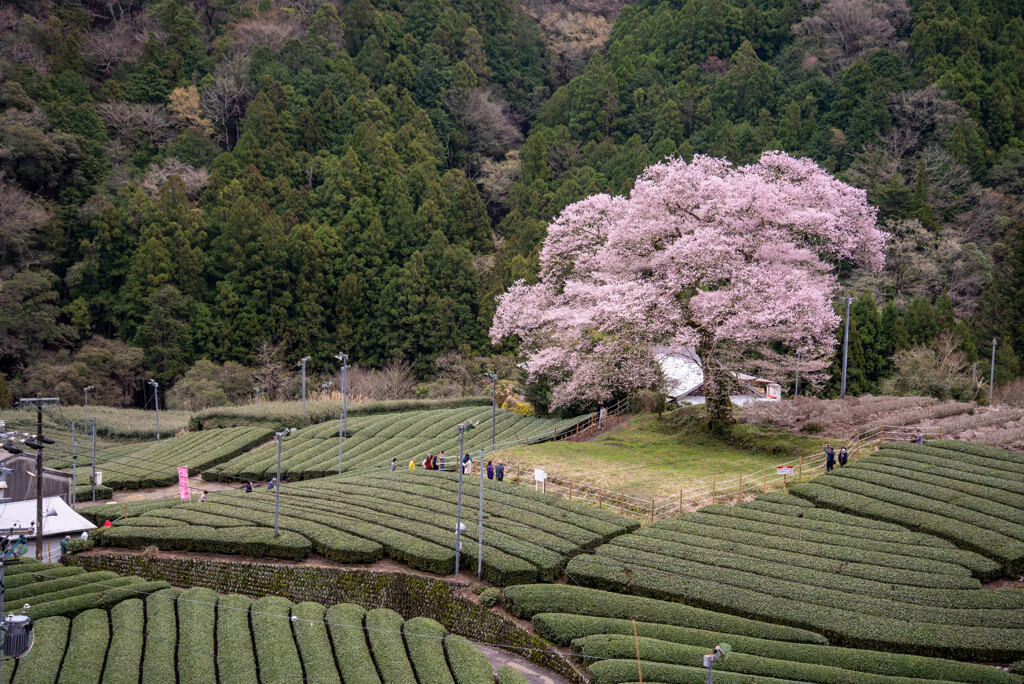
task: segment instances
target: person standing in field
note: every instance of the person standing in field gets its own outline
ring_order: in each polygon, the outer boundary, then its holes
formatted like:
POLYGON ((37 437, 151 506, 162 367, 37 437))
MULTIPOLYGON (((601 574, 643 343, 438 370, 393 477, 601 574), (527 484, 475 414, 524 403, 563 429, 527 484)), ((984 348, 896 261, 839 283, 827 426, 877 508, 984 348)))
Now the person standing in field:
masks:
POLYGON ((390 466, 390 472, 396 472, 397 468, 397 458, 393 458, 393 459, 390 466))
POLYGON ((463 471, 464 475, 471 475, 473 462, 470 456, 466 455, 463 462, 463 471))
POLYGON ((504 472, 505 468, 503 463, 504 462, 500 461, 495 470, 496 479, 500 482, 503 481, 504 472))
POLYGON ((849 456, 848 451, 846 447, 842 447, 838 455, 838 463, 840 467, 844 466, 847 464, 849 456))
POLYGON ((831 472, 835 465, 836 456, 835 451, 830 444, 826 444, 824 449, 826 457, 826 472, 831 472))
POLYGON ((607 409, 604 405, 603 402, 599 402, 598 429, 604 429, 607 416, 607 409))
POLYGON ((443 471, 445 467, 445 455, 443 449, 439 454, 438 458, 439 464, 439 469, 443 471))
POLYGON ((252 482, 248 482, 245 488, 246 493, 252 493, 253 489, 253 485, 252 482))
POLYGON ((488 461, 487 465, 486 472, 487 479, 491 480, 494 479, 495 472, 492 463, 492 461, 488 461))
POLYGON ((408 470, 414 470, 415 468, 415 459, 416 458, 412 457, 409 462, 408 470))
POLYGON ((915 444, 922 445, 924 444, 924 440, 923 433, 919 430, 918 430, 913 440, 915 444))
POLYGON ((201 495, 199 501, 201 503, 205 503, 207 500, 207 495, 208 491, 204 490, 201 495))

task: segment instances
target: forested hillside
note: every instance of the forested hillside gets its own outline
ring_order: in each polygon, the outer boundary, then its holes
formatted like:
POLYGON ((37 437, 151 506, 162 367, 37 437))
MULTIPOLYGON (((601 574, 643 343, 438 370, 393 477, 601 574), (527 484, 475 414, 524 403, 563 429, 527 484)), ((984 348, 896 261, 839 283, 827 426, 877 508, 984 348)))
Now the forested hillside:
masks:
MULTIPOLYGON (((167 387, 200 359, 252 363, 268 343, 290 363, 307 354, 314 369, 329 369, 339 348, 366 367, 405 358, 421 378, 431 375, 438 354, 492 354, 486 334, 498 294, 517 279, 533 277, 547 222, 568 204, 594 192, 625 193, 640 170, 668 155, 712 154, 745 164, 771 148, 810 157, 845 180, 866 189, 892 239, 881 276, 841 265, 843 281, 856 297, 851 334, 851 391, 922 391, 897 382, 948 361, 985 359, 992 336, 998 336, 997 382, 1020 374, 1016 350, 1024 350, 1024 3, 1019 0, 712 0, 613 2, 531 3, 522 7, 499 0, 355 0, 322 4, 309 0, 85 0, 73 3, 21 1, 0 6, 0 373, 26 387, 89 384, 87 367, 120 378, 122 402, 133 402, 132 383, 149 373, 167 387)), ((978 387, 949 381, 936 392, 970 396, 978 387)))

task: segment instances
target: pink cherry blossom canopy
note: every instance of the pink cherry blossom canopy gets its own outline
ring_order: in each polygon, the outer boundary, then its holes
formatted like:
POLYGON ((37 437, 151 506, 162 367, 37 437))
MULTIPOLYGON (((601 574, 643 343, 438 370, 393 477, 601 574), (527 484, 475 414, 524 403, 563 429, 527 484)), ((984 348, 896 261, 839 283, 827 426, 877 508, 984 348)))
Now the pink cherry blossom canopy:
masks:
POLYGON ((793 369, 795 349, 802 349, 801 373, 819 382, 836 345, 834 331, 838 321, 831 302, 837 286, 833 264, 845 259, 880 270, 887 235, 876 227, 876 210, 867 203, 866 193, 832 177, 810 160, 793 158, 781 152, 767 152, 754 164, 736 168, 727 161, 698 155, 690 163, 674 158, 643 171, 628 198, 597 194, 567 207, 550 226, 541 254, 540 282, 531 286, 519 281, 501 296, 490 334, 494 343, 516 334, 531 378, 546 377, 553 383, 553 407, 659 385, 659 370, 652 353, 652 346, 695 345, 708 367, 776 375, 793 369))

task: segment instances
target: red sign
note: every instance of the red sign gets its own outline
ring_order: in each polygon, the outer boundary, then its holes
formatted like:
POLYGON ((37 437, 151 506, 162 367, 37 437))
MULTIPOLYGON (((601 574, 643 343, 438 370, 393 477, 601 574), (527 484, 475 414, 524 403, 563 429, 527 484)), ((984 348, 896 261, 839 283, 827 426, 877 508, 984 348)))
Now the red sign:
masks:
POLYGON ((178 468, 179 486, 179 495, 182 500, 190 500, 190 493, 188 477, 188 468, 183 466, 178 468))
POLYGON ((794 470, 793 466, 777 466, 777 474, 782 475, 789 475, 793 474, 794 470))

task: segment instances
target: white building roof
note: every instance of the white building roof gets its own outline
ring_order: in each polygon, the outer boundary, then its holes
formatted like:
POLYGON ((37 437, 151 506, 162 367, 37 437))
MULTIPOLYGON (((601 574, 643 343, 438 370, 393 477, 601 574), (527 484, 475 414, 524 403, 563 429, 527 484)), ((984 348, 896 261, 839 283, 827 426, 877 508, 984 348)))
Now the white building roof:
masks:
MULTIPOLYGON (((74 511, 61 497, 44 497, 43 504, 44 516, 52 507, 58 515, 44 517, 43 524, 43 536, 62 535, 95 529, 96 526, 74 511)), ((0 503, 0 528, 25 527, 33 526, 36 519, 36 499, 31 499, 23 501, 6 503, 0 503)), ((29 534, 29 539, 35 536, 29 534)))

